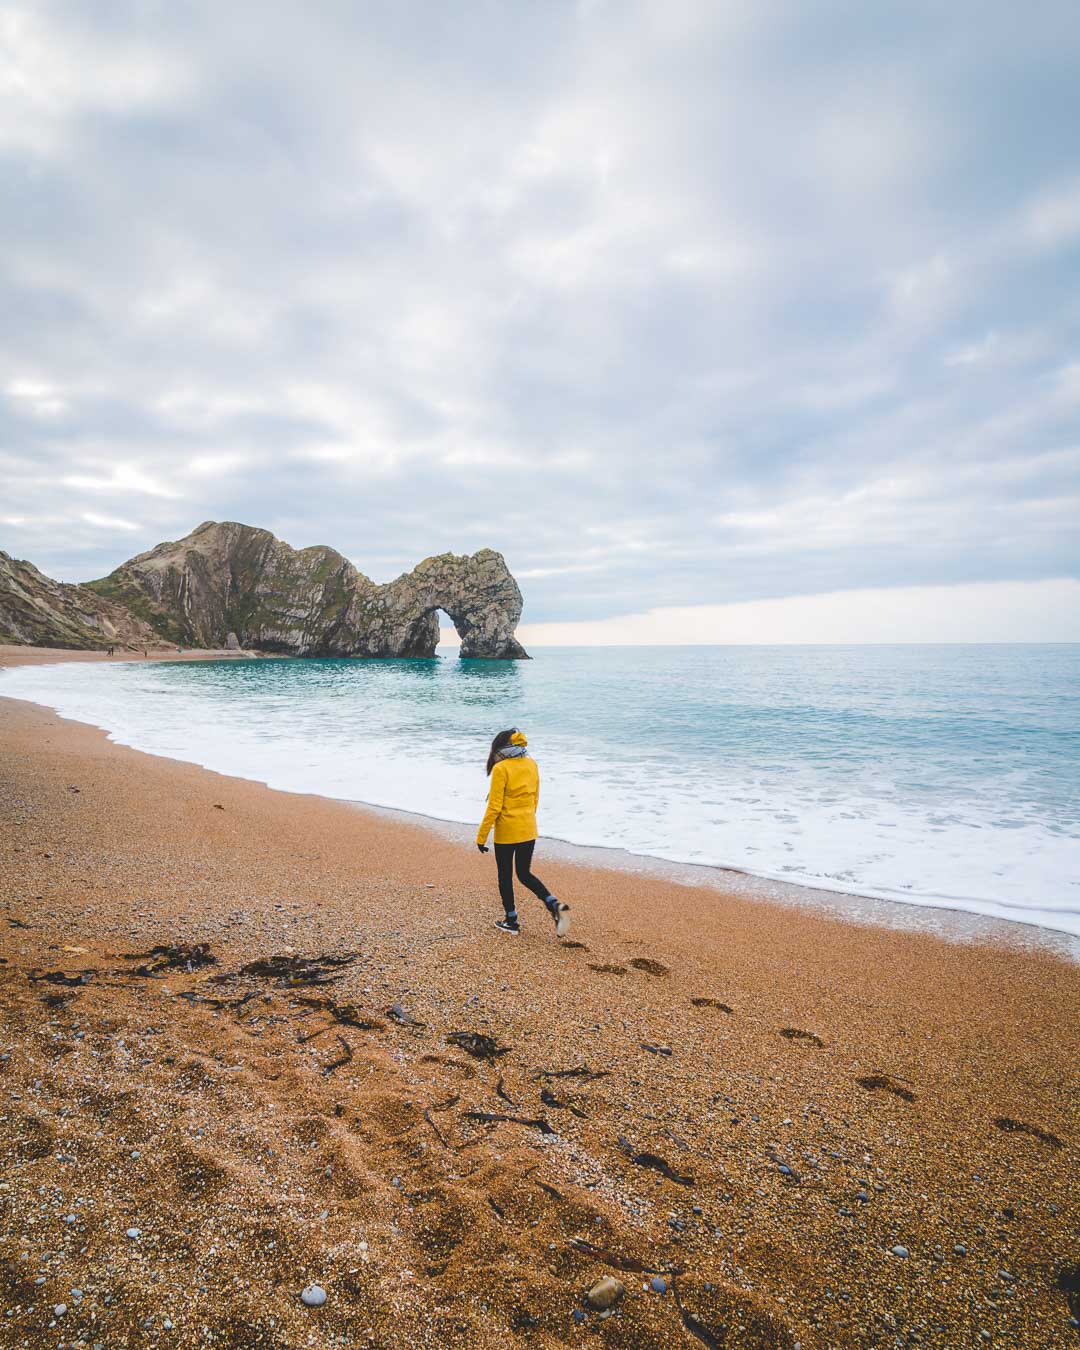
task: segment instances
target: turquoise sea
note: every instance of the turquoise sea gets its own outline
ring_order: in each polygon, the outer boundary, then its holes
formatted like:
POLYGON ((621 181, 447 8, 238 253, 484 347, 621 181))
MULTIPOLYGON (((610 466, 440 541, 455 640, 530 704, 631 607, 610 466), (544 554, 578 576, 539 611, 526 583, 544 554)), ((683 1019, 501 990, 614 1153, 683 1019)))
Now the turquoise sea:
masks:
POLYGON ((119 742, 293 791, 315 793, 465 822, 478 821, 485 798, 484 760, 491 735, 510 724, 524 728, 542 771, 541 833, 574 843, 619 848, 662 859, 727 867, 814 887, 980 912, 1080 934, 1080 645, 973 646, 545 648, 531 662, 464 662, 451 655, 430 661, 260 660, 195 663, 126 662, 28 667, 0 673, 0 693, 48 704, 66 716, 103 727, 119 742))

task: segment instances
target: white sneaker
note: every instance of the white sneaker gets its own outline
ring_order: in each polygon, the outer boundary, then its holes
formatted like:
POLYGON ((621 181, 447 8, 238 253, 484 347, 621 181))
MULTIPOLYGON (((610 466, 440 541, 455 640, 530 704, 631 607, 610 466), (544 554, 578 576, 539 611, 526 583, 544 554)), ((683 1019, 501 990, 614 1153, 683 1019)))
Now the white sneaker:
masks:
POLYGON ((551 910, 556 926, 556 935, 561 938, 568 933, 570 924, 570 907, 567 903, 556 900, 551 910))

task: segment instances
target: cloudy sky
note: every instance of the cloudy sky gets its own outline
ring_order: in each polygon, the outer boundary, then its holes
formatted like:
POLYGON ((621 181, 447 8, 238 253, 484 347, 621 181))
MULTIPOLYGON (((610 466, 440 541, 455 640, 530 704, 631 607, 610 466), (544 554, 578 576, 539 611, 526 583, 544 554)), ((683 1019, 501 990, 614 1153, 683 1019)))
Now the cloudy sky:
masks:
POLYGON ((768 641, 792 613, 847 615, 847 635, 889 603, 911 615, 986 612, 986 636, 1036 636, 1080 636, 1080 9, 1075 0, 916 0, 880 5, 860 0, 617 0, 187 3, 129 0, 13 3, 0 10, 0 547, 65 580, 87 579, 207 518, 265 525, 295 546, 330 542, 381 581, 434 552, 500 548, 521 582, 532 632, 657 635, 662 627, 722 636, 728 614, 768 641))

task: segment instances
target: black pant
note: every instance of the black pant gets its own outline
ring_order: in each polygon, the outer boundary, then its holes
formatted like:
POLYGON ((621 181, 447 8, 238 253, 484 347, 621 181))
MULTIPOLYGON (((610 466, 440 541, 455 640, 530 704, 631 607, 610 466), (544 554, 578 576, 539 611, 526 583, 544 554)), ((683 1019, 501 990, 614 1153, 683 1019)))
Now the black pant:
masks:
POLYGON ((515 866, 518 880, 542 900, 546 901, 550 894, 547 888, 531 871, 531 862, 536 841, 535 839, 513 844, 503 844, 495 843, 494 848, 497 865, 499 889, 507 920, 517 921, 513 881, 515 866))

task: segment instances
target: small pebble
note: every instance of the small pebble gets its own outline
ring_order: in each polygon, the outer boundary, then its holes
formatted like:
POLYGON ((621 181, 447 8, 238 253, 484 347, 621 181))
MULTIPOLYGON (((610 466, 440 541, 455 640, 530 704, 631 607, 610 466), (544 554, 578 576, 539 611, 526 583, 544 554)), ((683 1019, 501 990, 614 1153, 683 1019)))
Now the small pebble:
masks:
POLYGON ((67 1306, 61 1303, 54 1306, 53 1312, 55 1317, 62 1317, 66 1314, 67 1306))
POLYGON ((584 1322, 586 1318, 586 1315, 582 1309, 575 1309, 572 1314, 573 1320, 578 1323, 584 1322))
POLYGON ((130 1239, 138 1239, 141 1235, 141 1230, 136 1227, 132 1227, 126 1230, 126 1236, 130 1239))
POLYGON ((955 1255, 963 1256, 967 1254, 967 1249, 965 1245, 959 1243, 954 1245, 953 1251, 955 1255))
POLYGON ((587 1303, 594 1309, 602 1311, 613 1307, 624 1294, 624 1285, 618 1280, 611 1276, 607 1276, 598 1281, 589 1291, 587 1295, 587 1303))
POLYGON ((889 1251, 895 1256, 901 1258, 908 1258, 909 1253, 907 1248, 899 1244, 893 1246, 889 1251))
POLYGON ((667 1292, 668 1288, 667 1282, 662 1278, 658 1276, 652 1278, 649 1284, 649 1288, 656 1293, 663 1294, 667 1292))
POLYGON ((304 1304, 310 1307, 321 1307, 326 1301, 327 1295, 325 1290, 320 1286, 315 1283, 306 1287, 301 1294, 301 1298, 304 1304))

